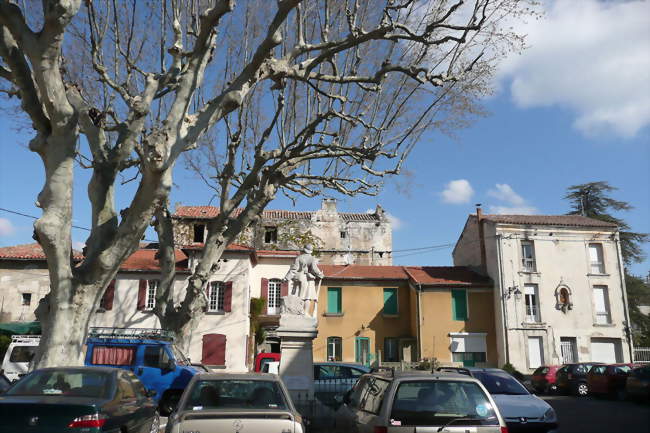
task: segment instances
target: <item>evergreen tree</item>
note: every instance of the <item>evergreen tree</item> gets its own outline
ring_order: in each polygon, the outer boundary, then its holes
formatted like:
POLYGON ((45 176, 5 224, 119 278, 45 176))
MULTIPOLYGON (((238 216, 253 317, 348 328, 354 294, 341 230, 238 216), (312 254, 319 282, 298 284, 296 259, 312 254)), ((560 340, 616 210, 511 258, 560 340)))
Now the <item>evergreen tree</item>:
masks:
POLYGON ((628 266, 633 263, 640 263, 646 258, 641 245, 648 240, 648 234, 632 232, 629 225, 622 219, 614 216, 611 212, 622 211, 628 211, 633 208, 629 203, 610 198, 610 192, 618 190, 605 181, 598 181, 584 184, 570 186, 565 197, 571 204, 571 211, 567 214, 574 215, 580 215, 617 224, 620 232, 621 251, 625 265, 628 266))

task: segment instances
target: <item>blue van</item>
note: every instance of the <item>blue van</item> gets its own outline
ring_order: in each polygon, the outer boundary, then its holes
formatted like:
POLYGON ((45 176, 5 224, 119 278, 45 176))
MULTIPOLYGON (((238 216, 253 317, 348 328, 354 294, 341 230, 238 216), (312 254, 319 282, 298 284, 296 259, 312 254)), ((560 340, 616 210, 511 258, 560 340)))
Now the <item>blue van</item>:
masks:
POLYGON ((91 328, 88 335, 85 365, 90 366, 107 366, 120 368, 131 371, 135 374, 149 391, 155 391, 154 399, 158 402, 160 414, 166 417, 174 410, 183 391, 193 376, 201 370, 191 365, 189 361, 173 344, 173 338, 171 333, 160 329, 144 328, 91 328))

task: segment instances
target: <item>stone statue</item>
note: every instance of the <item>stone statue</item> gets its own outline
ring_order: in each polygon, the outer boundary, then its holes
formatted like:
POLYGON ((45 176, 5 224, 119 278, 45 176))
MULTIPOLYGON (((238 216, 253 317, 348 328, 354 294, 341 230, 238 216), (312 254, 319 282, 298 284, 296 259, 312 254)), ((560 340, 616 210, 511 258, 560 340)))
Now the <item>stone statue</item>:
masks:
POLYGON ((303 250, 303 253, 297 257, 284 278, 285 281, 292 281, 292 286, 291 295, 296 296, 303 301, 304 305, 302 314, 306 316, 315 317, 317 313, 316 306, 318 295, 316 287, 316 279, 322 279, 324 275, 318 267, 318 262, 316 258, 312 256, 313 249, 311 245, 306 245, 303 250))

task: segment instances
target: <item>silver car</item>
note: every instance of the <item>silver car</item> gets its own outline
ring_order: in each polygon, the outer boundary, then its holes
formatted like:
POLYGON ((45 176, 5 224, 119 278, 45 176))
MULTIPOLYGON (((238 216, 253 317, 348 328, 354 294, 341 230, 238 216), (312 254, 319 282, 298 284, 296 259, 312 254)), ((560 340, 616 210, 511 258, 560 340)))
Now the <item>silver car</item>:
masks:
POLYGON ((406 373, 378 372, 362 376, 355 386, 344 398, 344 403, 336 413, 336 431, 342 433, 368 433, 372 432, 393 433, 425 433, 444 432, 501 433, 506 430, 506 425, 494 401, 480 382, 471 377, 454 373, 404 372, 406 373))
POLYGON ((198 432, 205 433, 305 433, 303 420, 296 410, 284 385, 277 375, 264 373, 231 374, 219 373, 202 373, 194 376, 183 393, 176 411, 169 417, 166 433, 198 432))

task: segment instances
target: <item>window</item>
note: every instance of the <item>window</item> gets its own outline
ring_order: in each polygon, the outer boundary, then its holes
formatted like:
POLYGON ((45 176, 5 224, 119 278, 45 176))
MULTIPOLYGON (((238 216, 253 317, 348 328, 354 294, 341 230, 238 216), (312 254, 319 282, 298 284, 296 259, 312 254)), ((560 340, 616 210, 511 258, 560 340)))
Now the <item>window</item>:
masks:
POLYGON ((342 239, 346 239, 347 235, 348 234, 344 231, 340 231, 340 238, 342 239))
POLYGON ((222 282, 214 281, 210 282, 208 296, 208 312, 217 312, 224 311, 224 306, 225 284, 222 282))
POLYGON ((22 293, 22 305, 25 306, 29 306, 31 303, 32 294, 30 293, 22 293))
POLYGON ((532 241, 521 241, 522 259, 522 269, 527 272, 536 272, 536 267, 535 256, 534 245, 532 241))
POLYGON ((272 315, 280 314, 281 298, 281 284, 282 284, 280 280, 270 280, 268 284, 267 314, 272 315))
POLYGON ((206 225, 204 224, 194 224, 193 229, 194 230, 193 237, 193 242, 198 243, 202 243, 205 241, 206 229, 206 225))
POLYGON ((487 347, 486 340, 487 334, 483 333, 452 333, 450 349, 452 353, 452 361, 457 362, 462 362, 463 366, 470 367, 474 367, 479 362, 486 362, 486 357, 487 347))
POLYGON ((39 346, 14 346, 11 353, 9 361, 13 363, 22 362, 28 363, 33 359, 39 346))
POLYGON ((342 314, 342 305, 341 288, 336 288, 328 287, 327 308, 327 314, 342 314))
POLYGON ((130 346, 131 347, 119 346, 93 346, 92 359, 91 363, 94 365, 112 365, 116 366, 131 365, 134 363, 136 351, 136 347, 130 346))
POLYGON ((327 361, 342 361, 342 337, 327 337, 327 361))
POLYGON ((535 369, 544 364, 543 347, 543 342, 542 337, 528 337, 528 358, 529 368, 535 369))
POLYGON ((594 286, 593 288, 595 319, 595 324, 607 324, 611 323, 609 300, 608 299, 608 290, 607 286, 594 286))
POLYGON ((383 299, 384 301, 383 314, 390 315, 398 315, 398 309, 397 288, 383 288, 383 299))
POLYGON ((278 232, 277 231, 277 227, 265 227, 265 235, 264 242, 268 244, 269 243, 276 243, 277 241, 277 236, 278 232))
POLYGON ((384 338, 384 362, 399 362, 398 342, 398 338, 384 338))
POLYGON ((541 321, 539 313, 538 296, 537 291, 538 293, 537 285, 524 285, 525 311, 525 318, 526 322, 531 322, 533 323, 541 321))
POLYGON ((462 289, 461 289, 451 291, 452 299, 452 316, 453 320, 461 321, 465 321, 468 319, 467 304, 467 299, 466 290, 462 289))
POLYGON ((155 306, 157 287, 158 289, 159 281, 157 280, 147 280, 147 286, 145 306, 144 310, 153 310, 155 306))
POLYGON ((597 243, 589 244, 590 270, 591 274, 604 274, 605 270, 603 258, 603 251, 602 244, 597 243))
POLYGON ((146 346, 144 353, 144 359, 143 366, 150 367, 159 368, 167 365, 170 359, 163 347, 159 346, 146 346))
POLYGON ((384 380, 373 378, 370 378, 369 386, 366 393, 362 396, 360 404, 360 410, 371 413, 378 414, 382 404, 386 390, 389 388, 390 382, 384 380))

